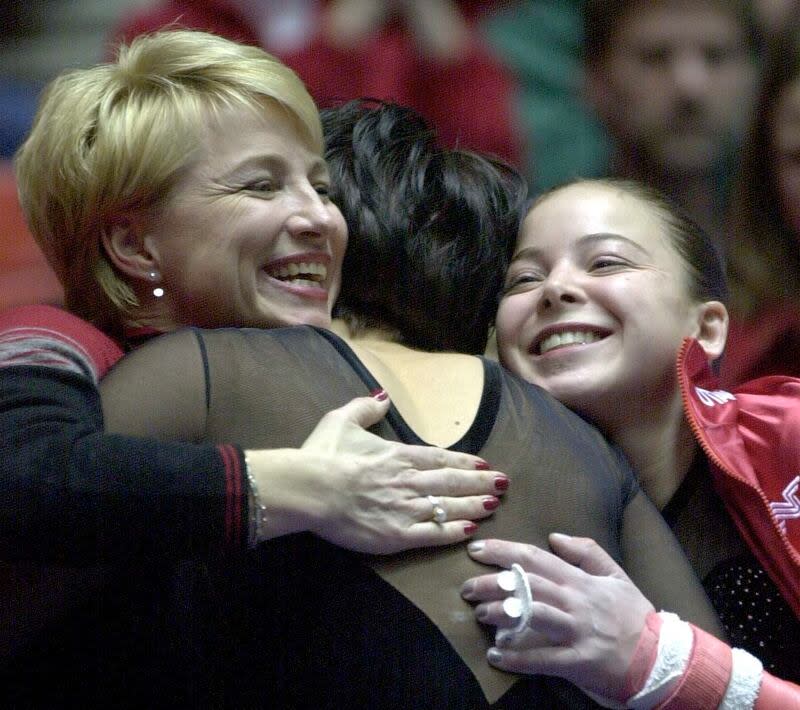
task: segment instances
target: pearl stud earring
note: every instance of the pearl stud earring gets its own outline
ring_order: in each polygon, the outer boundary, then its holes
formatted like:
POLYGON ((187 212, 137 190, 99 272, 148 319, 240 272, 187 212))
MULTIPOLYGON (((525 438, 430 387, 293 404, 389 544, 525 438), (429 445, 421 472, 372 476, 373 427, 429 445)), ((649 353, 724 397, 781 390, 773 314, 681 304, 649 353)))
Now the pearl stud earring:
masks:
MULTIPOLYGON (((164 293, 164 289, 160 286, 153 287, 152 293, 154 297, 159 298, 163 297, 164 293)), ((159 274, 155 271, 151 271, 149 274, 150 281, 157 282, 160 278, 159 274)))

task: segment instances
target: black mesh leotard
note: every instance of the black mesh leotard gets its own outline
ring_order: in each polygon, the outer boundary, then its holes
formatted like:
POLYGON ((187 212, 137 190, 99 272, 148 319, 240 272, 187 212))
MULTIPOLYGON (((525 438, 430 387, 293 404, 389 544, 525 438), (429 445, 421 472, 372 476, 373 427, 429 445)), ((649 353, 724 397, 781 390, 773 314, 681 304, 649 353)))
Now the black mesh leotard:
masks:
POLYGON ((800 683, 800 622, 770 577, 748 547, 726 510, 725 505, 714 488, 707 458, 699 451, 684 480, 663 511, 664 517, 683 546, 719 615, 732 646, 742 648, 756 656, 770 673, 782 679, 800 683))
MULTIPOLYGON (((471 561, 461 546, 405 555, 404 564, 420 565, 419 588, 438 590, 449 612, 445 623, 438 625, 381 576, 383 560, 350 553, 306 533, 275 539, 254 550, 243 563, 216 570, 216 613, 200 620, 215 651, 216 699, 238 707, 474 708, 488 705, 477 682, 440 628, 477 627, 469 606, 457 595, 461 580, 487 570, 471 561)), ((506 373, 495 362, 484 360, 484 394, 470 430, 453 448, 475 453, 509 475, 513 485, 493 519, 481 524, 480 536, 510 538, 545 546, 550 530, 592 537, 622 563, 652 602, 713 630, 716 623, 707 600, 667 527, 640 491, 628 466, 594 429, 541 390, 506 373)), ((247 448, 299 446, 324 413, 380 386, 343 341, 327 331, 303 327, 273 330, 184 331, 153 342, 127 358, 105 379, 103 394, 108 426, 114 430, 165 437, 233 441, 247 448)), ((562 681, 529 677, 518 680, 498 702, 497 707, 580 707, 593 704, 574 687, 562 681)), ((416 444, 421 442, 395 408, 374 430, 384 437, 416 444)))

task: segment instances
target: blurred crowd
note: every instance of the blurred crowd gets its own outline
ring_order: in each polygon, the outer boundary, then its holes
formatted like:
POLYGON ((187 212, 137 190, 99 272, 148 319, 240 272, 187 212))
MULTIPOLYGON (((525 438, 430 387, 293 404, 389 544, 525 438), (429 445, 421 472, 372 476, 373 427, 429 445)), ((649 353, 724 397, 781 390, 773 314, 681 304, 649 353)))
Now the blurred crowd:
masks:
MULTIPOLYGON (((790 0, 503 0, 158 0, 123 9, 104 37, 103 50, 110 58, 117 42, 169 25, 202 29, 264 47, 296 70, 321 108, 357 97, 390 99, 418 110, 432 123, 444 143, 498 156, 525 172, 534 194, 576 177, 624 176, 650 183, 672 197, 700 224, 712 232, 728 260, 734 309, 733 333, 722 375, 732 383, 758 374, 799 374, 796 354, 800 348, 800 212, 797 207, 800 190, 800 32, 793 24, 797 2, 790 0)), ((0 305, 58 298, 58 289, 35 251, 19 241, 20 221, 13 209, 14 187, 10 161, 31 124, 39 87, 13 76, 0 77, 0 199, 10 205, 0 227, 4 256, 0 257, 0 305)), ((19 31, 20 3, 10 3, 1 11, 6 39, 19 31)), ((41 14, 59 3, 41 2, 41 14)), ((47 32, 47 21, 38 17, 39 31, 47 32)))

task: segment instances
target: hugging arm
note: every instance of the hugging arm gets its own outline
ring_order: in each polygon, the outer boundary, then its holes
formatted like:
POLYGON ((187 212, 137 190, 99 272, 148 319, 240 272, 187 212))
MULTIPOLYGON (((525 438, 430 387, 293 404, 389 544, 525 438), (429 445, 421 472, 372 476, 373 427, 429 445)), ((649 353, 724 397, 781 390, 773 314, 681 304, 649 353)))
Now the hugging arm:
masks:
POLYGON ((242 544, 235 522, 225 527, 226 482, 235 474, 236 451, 231 447, 156 442, 104 433, 97 380, 122 353, 116 345, 93 327, 59 308, 41 306, 16 308, 0 315, 0 476, 3 494, 0 498, 0 554, 4 560, 89 565, 152 549, 163 550, 168 539, 170 553, 181 556, 222 544, 242 544))
MULTIPOLYGON (((554 554, 533 546, 488 539, 470 552, 476 560, 505 567, 520 563, 526 572, 535 599, 527 628, 489 650, 489 661, 505 670, 527 673, 541 673, 568 678, 607 707, 663 708, 708 707, 767 710, 800 708, 800 687, 764 672, 759 660, 739 649, 731 649, 725 643, 672 614, 658 613, 619 566, 593 540, 553 534, 549 539, 554 554)), ((504 593, 495 574, 468 580, 463 592, 466 599, 480 602, 475 611, 482 621, 505 629, 512 624, 503 607, 504 593)))
MULTIPOLYGON (((474 521, 489 515, 487 497, 496 495, 505 488, 502 474, 487 470, 480 459, 466 454, 387 441, 364 430, 384 417, 389 401, 362 396, 326 414, 300 448, 276 448, 246 451, 251 487, 256 541, 307 530, 347 549, 382 554, 423 546, 461 542, 474 532, 474 521), (432 503, 427 496, 436 496, 447 514, 447 522, 440 524, 432 521, 432 503)), ((136 351, 120 362, 103 382, 102 395, 108 430, 156 438, 199 440, 204 436, 207 392, 206 366, 201 347, 202 337, 191 330, 159 338, 136 351)))
MULTIPOLYGON (((549 537, 552 552, 521 544, 489 539, 470 554, 478 561, 507 568, 517 562, 527 573, 534 601, 528 627, 520 634, 498 638, 498 648, 490 650, 489 661, 508 671, 556 675, 572 681, 608 707, 728 707, 765 709, 800 708, 800 687, 764 672, 759 661, 740 649, 733 650, 722 641, 719 625, 687 563, 665 523, 640 491, 631 500, 625 514, 621 546, 628 574, 592 540, 554 534, 549 537)), ((465 583, 464 598, 479 603, 475 611, 481 621, 504 629, 514 624, 502 608, 506 593, 498 585, 497 575, 485 575, 465 583)))

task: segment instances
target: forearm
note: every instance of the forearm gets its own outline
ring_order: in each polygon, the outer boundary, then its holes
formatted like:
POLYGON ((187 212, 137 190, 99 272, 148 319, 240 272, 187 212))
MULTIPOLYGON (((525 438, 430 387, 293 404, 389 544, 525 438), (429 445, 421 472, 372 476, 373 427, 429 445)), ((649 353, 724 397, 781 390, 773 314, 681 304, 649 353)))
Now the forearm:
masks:
POLYGON ((681 621, 677 617, 652 614, 648 619, 629 672, 629 690, 637 691, 627 701, 626 706, 645 709, 654 708, 673 710, 686 707, 716 707, 734 710, 784 710, 790 708, 800 708, 800 686, 777 678, 764 671, 759 660, 740 649, 732 649, 724 643, 694 626, 681 621))
POLYGON ((289 534, 308 531, 314 528, 314 523, 325 517, 325 497, 319 495, 319 483, 325 478, 327 460, 323 457, 297 449, 248 450, 244 452, 248 490, 248 545, 253 546, 261 542, 289 534))
POLYGON ((95 385, 80 375, 47 367, 0 367, 0 468, 4 493, 0 507, 0 535, 3 555, 8 559, 34 559, 86 564, 146 550, 165 550, 180 557, 220 546, 242 546, 246 533, 246 493, 240 452, 232 447, 158 442, 104 433, 99 397, 95 385))
MULTIPOLYGON (((605 707, 641 710, 680 710, 684 708, 722 708, 726 710, 772 710, 800 707, 800 687, 764 672, 760 661, 741 649, 732 649, 722 641, 669 612, 656 613, 650 603, 606 552, 591 540, 551 534, 549 541, 555 555, 539 548, 498 540, 486 540, 469 546, 470 554, 478 561, 507 568, 516 562, 528 573, 526 585, 536 590, 527 628, 509 635, 507 630, 518 622, 505 612, 509 586, 500 584, 498 574, 469 579, 461 593, 469 600, 479 602, 475 612, 483 622, 506 630, 488 656, 490 663, 505 671, 555 675, 573 682, 605 707)), ((517 584, 511 593, 517 596, 517 584)))

